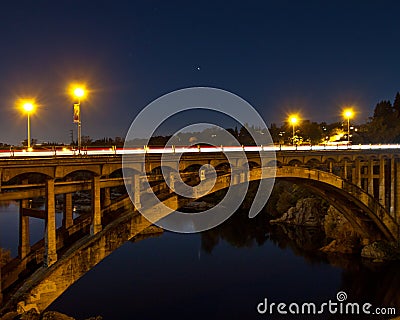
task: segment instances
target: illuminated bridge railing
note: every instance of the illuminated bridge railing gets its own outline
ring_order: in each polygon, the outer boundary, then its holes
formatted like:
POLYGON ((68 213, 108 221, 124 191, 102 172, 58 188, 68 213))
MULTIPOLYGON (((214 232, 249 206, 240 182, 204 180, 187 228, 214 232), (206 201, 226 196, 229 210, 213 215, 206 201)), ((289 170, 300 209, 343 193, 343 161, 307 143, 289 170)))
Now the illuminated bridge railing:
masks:
MULTIPOLYGON (((143 148, 131 148, 127 149, 121 148, 100 148, 86 149, 81 151, 81 155, 113 155, 136 154, 143 154, 147 153, 151 154, 172 153, 192 153, 197 152, 201 153, 230 152, 234 152, 243 151, 247 152, 274 151, 326 151, 349 150, 400 150, 400 144, 379 144, 357 145, 337 144, 339 145, 313 145, 291 146, 286 145, 272 146, 241 146, 243 147, 233 146, 205 147, 191 147, 143 148)), ((75 156, 79 155, 78 151, 64 148, 63 149, 45 150, 35 150, 31 151, 21 150, 0 150, 0 158, 21 157, 43 157, 66 156, 75 156)))

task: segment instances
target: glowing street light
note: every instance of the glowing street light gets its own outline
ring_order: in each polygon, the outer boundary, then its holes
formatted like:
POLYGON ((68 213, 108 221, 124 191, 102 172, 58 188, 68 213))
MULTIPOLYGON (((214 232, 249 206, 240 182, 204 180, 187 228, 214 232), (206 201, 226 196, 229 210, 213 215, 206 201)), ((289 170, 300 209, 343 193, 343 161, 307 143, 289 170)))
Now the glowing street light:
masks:
POLYGON ((30 124, 30 114, 34 111, 35 107, 33 103, 31 102, 26 102, 22 104, 22 107, 25 112, 26 112, 27 116, 27 143, 28 151, 31 151, 31 143, 30 124))
POLYGON ((293 131, 292 140, 293 146, 295 143, 295 126, 298 122, 298 117, 295 115, 293 115, 289 117, 289 121, 292 125, 293 131))
POLYGON ((348 144, 350 144, 350 119, 353 118, 354 114, 354 111, 352 109, 348 108, 343 111, 343 117, 347 119, 347 130, 348 140, 348 144))
POLYGON ((78 151, 80 154, 81 148, 81 114, 80 110, 81 106, 81 100, 85 95, 85 89, 81 87, 75 87, 72 92, 73 92, 74 97, 77 98, 78 102, 74 104, 74 123, 77 123, 78 129, 78 151))
POLYGON ((83 89, 79 87, 77 88, 75 88, 74 91, 74 95, 79 98, 82 98, 85 94, 85 93, 84 89, 83 89))

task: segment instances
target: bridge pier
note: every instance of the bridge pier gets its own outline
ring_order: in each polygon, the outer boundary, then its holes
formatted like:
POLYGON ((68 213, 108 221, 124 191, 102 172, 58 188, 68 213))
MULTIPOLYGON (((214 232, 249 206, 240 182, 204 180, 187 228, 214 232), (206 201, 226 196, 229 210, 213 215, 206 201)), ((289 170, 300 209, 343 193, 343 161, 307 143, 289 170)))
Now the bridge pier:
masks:
POLYGON ((385 182, 385 158, 384 158, 381 156, 379 160, 379 202, 382 206, 386 207, 386 201, 385 182))
POLYGON ((91 233, 92 235, 96 234, 102 230, 101 212, 100 191, 101 190, 100 185, 100 176, 94 176, 92 177, 91 186, 91 191, 92 213, 92 218, 91 233))
POLYGON ((231 182, 232 180, 231 184, 233 185, 236 185, 240 183, 240 173, 236 171, 238 170, 233 170, 231 173, 231 182))
POLYGON ((368 185, 367 192, 372 196, 374 196, 374 175, 373 171, 374 167, 374 161, 373 159, 369 159, 368 164, 368 171, 367 169, 368 179, 367 177, 368 185))
POLYGON ((64 194, 64 198, 63 215, 63 219, 62 224, 65 229, 67 229, 73 225, 73 213, 72 194, 70 193, 66 194, 64 194))
POLYGON ((399 178, 400 172, 400 162, 395 162, 396 171, 395 196, 394 198, 396 199, 395 202, 394 218, 397 223, 399 223, 400 221, 400 176, 399 178))
POLYGON ((169 179, 169 181, 170 193, 174 193, 175 191, 175 174, 174 172, 170 172, 169 179))
POLYGON ((19 217, 19 242, 18 253, 21 260, 23 260, 29 253, 31 248, 30 245, 29 223, 29 216, 25 216, 24 213, 24 208, 28 208, 28 200, 26 199, 22 199, 24 200, 20 200, 19 217))
POLYGON ((57 247, 56 230, 55 207, 55 196, 54 179, 48 179, 46 182, 46 202, 45 209, 46 213, 45 224, 45 247, 44 266, 49 267, 57 261, 57 247))
POLYGON ((243 182, 249 181, 249 174, 251 173, 243 171, 241 172, 240 173, 240 183, 245 183, 243 182))
POLYGON ((138 174, 134 174, 132 178, 131 186, 133 195, 134 201, 133 203, 135 208, 138 210, 141 208, 140 191, 141 193, 140 182, 140 175, 138 174))
POLYGON ((103 208, 108 207, 111 203, 111 188, 107 187, 102 190, 104 190, 103 207, 103 208))
POLYGON ((362 188, 361 177, 361 164, 359 159, 356 159, 355 164, 355 176, 354 174, 355 181, 352 182, 360 188, 362 188))
POLYGON ((389 212, 392 217, 394 217, 395 211, 395 190, 396 174, 395 159, 393 155, 392 155, 390 159, 390 205, 389 212))
MULTIPOLYGON (((63 215, 62 226, 66 229, 67 229, 73 225, 73 208, 72 197, 72 193, 67 193, 63 195, 64 200, 63 211, 63 215)), ((65 180, 67 181, 71 181, 70 177, 65 180)))

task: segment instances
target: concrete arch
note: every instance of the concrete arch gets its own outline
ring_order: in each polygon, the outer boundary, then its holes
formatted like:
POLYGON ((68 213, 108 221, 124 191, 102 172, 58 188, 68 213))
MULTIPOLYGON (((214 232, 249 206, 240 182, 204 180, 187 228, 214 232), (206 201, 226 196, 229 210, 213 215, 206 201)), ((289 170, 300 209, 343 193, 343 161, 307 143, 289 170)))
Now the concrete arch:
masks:
POLYGON ((53 177, 43 172, 24 172, 26 173, 21 173, 14 176, 6 182, 10 185, 21 184, 23 180, 27 180, 28 184, 37 183, 43 183, 48 179, 52 179, 53 177))
POLYGON ((123 174, 127 176, 139 175, 144 174, 138 170, 134 169, 135 168, 123 167, 125 168, 121 168, 114 171, 109 175, 109 177, 113 177, 117 176, 121 174, 122 177, 122 173, 123 174))
MULTIPOLYGON (((390 240, 396 240, 399 231, 399 227, 382 205, 366 192, 360 188, 334 174, 314 169, 310 169, 302 167, 295 167, 286 166, 276 169, 276 179, 286 179, 295 181, 299 181, 306 184, 328 200, 342 212, 348 219, 359 233, 366 238, 370 238, 374 231, 381 236, 377 238, 384 238, 390 240)), ((225 175, 218 177, 215 185, 211 193, 230 187, 225 175)), ((261 168, 251 170, 250 181, 260 180, 261 176, 261 168)), ((263 177, 265 179, 274 177, 263 177)))
POLYGON ((161 176, 163 173, 164 171, 164 174, 168 174, 172 172, 176 172, 178 171, 169 166, 163 166, 159 165, 161 166, 154 167, 151 171, 147 172, 147 175, 150 176, 161 176))
POLYGON ((345 161, 352 162, 352 158, 349 156, 344 156, 340 158, 340 161, 343 162, 345 161))
POLYGON ((82 170, 77 170, 69 172, 68 174, 64 176, 64 179, 67 180, 74 180, 74 176, 78 176, 78 180, 80 179, 79 176, 80 175, 84 177, 84 178, 88 177, 97 176, 101 175, 99 173, 88 169, 84 169, 82 170))
POLYGON ((319 159, 315 158, 312 158, 310 159, 306 162, 307 167, 308 166, 313 166, 317 165, 317 166, 321 164, 321 162, 319 159))
POLYGON ((364 161, 365 159, 365 157, 361 155, 358 155, 354 157, 354 161, 358 161, 356 160, 360 161, 364 161))
POLYGON ((221 175, 230 173, 232 171, 231 164, 230 166, 229 162, 223 162, 214 167, 217 173, 217 175, 221 175))
POLYGON ((281 161, 277 160, 273 160, 269 161, 266 165, 268 167, 282 167, 283 165, 283 163, 281 161))
MULTIPOLYGON (((378 203, 373 197, 363 190, 355 185, 331 173, 326 172, 313 169, 309 169, 300 167, 284 167, 276 169, 276 178, 299 179, 306 181, 312 181, 316 189, 323 193, 327 197, 331 197, 332 203, 336 198, 346 200, 348 205, 358 209, 365 215, 356 218, 357 222, 359 223, 359 227, 363 230, 366 235, 370 232, 368 224, 373 223, 381 233, 383 237, 392 240, 397 238, 399 227, 383 206, 378 203), (364 224, 366 217, 369 222, 364 224)), ((355 222, 355 218, 351 216, 351 212, 345 210, 350 221, 355 222)), ((342 209, 347 207, 343 205, 342 209)))
POLYGON ((378 161, 379 160, 379 156, 375 155, 371 155, 367 156, 365 160, 370 161, 370 160, 374 161, 378 161))
POLYGON ((326 164, 332 163, 336 163, 337 161, 337 160, 331 157, 329 157, 325 159, 324 162, 326 164))
POLYGON ((101 176, 101 170, 100 166, 73 166, 69 167, 63 167, 62 171, 57 168, 56 173, 56 177, 59 178, 66 178, 78 172, 89 172, 97 176, 101 176))
POLYGON ((14 178, 19 176, 33 174, 38 174, 46 176, 49 178, 54 178, 55 176, 53 167, 34 167, 36 168, 32 168, 32 170, 26 170, 26 168, 24 168, 20 170, 16 169, 10 170, 6 168, 5 167, 2 171, 1 182, 8 182, 14 178))
POLYGON ((109 164, 103 165, 101 172, 101 175, 104 176, 112 175, 112 174, 121 169, 122 169, 122 164, 118 163, 112 163, 114 164, 109 164))
POLYGON ((291 166, 299 166, 303 165, 303 162, 298 159, 293 159, 289 161, 288 165, 291 166))
POLYGON ((291 156, 289 157, 284 158, 284 165, 290 165, 290 163, 298 163, 303 164, 304 162, 304 158, 302 157, 291 156))
POLYGON ((191 164, 187 166, 182 170, 179 170, 184 173, 191 172, 198 172, 199 170, 202 166, 202 164, 198 163, 195 163, 191 164))
MULTIPOLYGON (((261 166, 259 162, 253 161, 248 161, 247 163, 248 167, 250 170, 254 168, 259 168, 261 166)), ((267 167, 269 163, 270 165, 268 166, 275 166, 277 161, 273 160, 271 161, 267 164, 267 167)), ((246 164, 246 163, 242 165, 242 168, 245 168, 246 164)))

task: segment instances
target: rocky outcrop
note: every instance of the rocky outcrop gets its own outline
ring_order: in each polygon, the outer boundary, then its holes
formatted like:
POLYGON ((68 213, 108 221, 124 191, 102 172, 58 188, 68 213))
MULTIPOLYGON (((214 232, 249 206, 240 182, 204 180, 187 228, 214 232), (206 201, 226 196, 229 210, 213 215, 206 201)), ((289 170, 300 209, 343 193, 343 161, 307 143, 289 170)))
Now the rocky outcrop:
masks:
POLYGON ((324 230, 327 238, 338 239, 343 239, 355 236, 354 229, 344 215, 332 206, 329 206, 325 217, 324 224, 324 230))
POLYGON ((289 209, 281 218, 269 221, 272 223, 284 223, 296 225, 315 227, 319 227, 323 226, 325 213, 321 208, 321 200, 314 198, 305 198, 297 201, 296 206, 289 209))
POLYGON ((396 243, 385 241, 376 241, 371 244, 367 245, 363 248, 361 252, 361 256, 365 258, 371 259, 375 262, 386 261, 400 260, 400 246, 396 243))
POLYGON ((291 208, 283 214, 281 218, 269 221, 272 223, 278 223, 320 228, 325 231, 326 238, 331 240, 329 244, 319 249, 323 252, 329 253, 352 254, 359 254, 361 249, 360 241, 360 237, 355 233, 353 228, 345 216, 338 211, 333 206, 329 206, 328 210, 324 210, 320 200, 315 198, 305 198, 297 201, 296 206, 291 208))
POLYGON ((49 311, 44 313, 42 319, 40 320, 75 320, 75 319, 64 314, 57 312, 53 311, 49 311))
POLYGON ((336 239, 334 240, 333 240, 327 245, 319 249, 323 252, 328 253, 351 254, 355 254, 359 252, 359 247, 355 241, 348 239, 336 239))
POLYGON ((337 210, 332 206, 330 206, 327 211, 324 221, 324 228, 325 234, 328 239, 333 239, 329 244, 321 248, 320 250, 327 253, 354 254, 358 254, 360 251, 360 240, 358 235, 354 231, 354 229, 346 218, 337 210))

